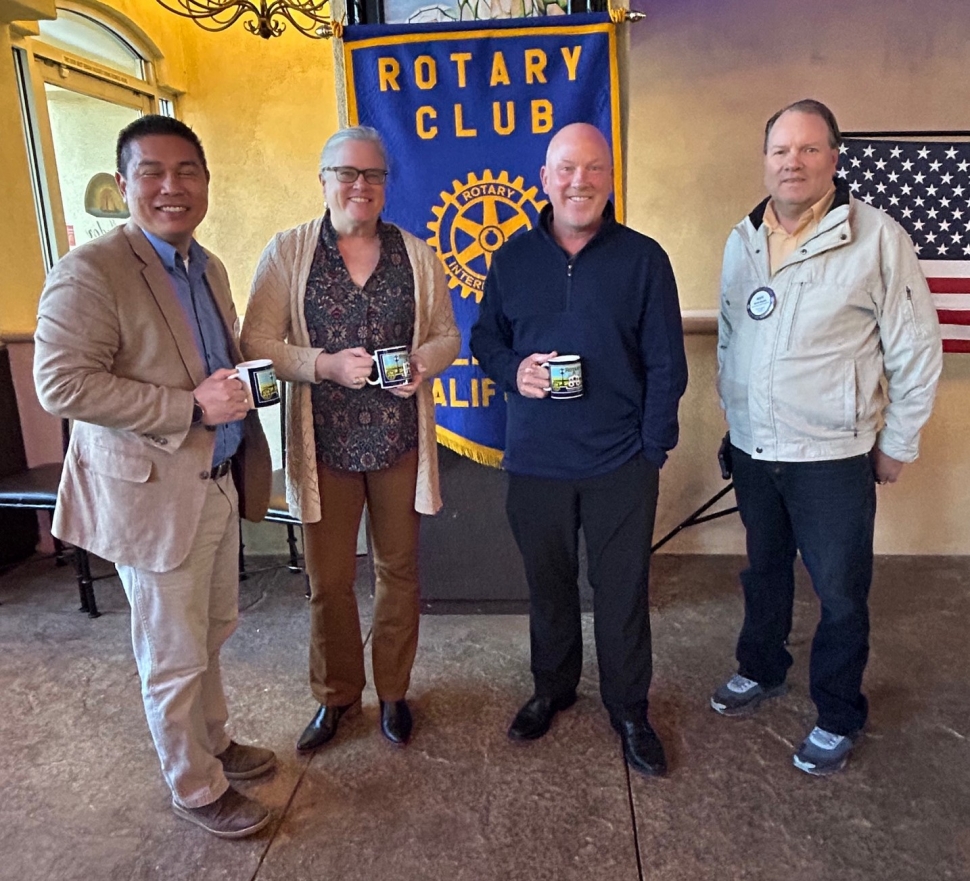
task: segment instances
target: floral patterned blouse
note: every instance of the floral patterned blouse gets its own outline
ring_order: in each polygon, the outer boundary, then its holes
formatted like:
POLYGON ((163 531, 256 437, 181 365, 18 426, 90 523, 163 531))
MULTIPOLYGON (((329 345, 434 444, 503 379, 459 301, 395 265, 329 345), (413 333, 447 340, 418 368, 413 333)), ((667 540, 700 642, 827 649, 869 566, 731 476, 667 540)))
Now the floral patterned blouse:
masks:
MULTIPOLYGON (((378 220, 381 251, 376 268, 362 289, 352 280, 337 246, 337 236, 328 211, 325 215, 306 286, 305 315, 311 345, 329 354, 360 345, 372 353, 377 349, 400 345, 411 345, 414 328, 414 290, 413 271, 400 230, 378 220)), ((311 385, 311 398, 318 460, 329 468, 344 471, 373 471, 389 467, 418 445, 417 411, 415 397, 402 399, 375 385, 366 385, 361 389, 349 389, 333 382, 325 381, 311 385)))

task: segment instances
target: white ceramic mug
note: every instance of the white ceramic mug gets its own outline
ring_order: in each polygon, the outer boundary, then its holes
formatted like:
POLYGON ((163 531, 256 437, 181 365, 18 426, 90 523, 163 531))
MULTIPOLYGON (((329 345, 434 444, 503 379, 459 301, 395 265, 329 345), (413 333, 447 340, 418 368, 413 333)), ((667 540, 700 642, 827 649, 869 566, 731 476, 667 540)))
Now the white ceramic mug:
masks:
POLYGON ((409 353, 407 346, 395 346, 376 350, 371 357, 375 362, 375 368, 367 382, 372 385, 379 385, 386 390, 411 383, 412 375, 409 353))
POLYGON ((257 408, 275 405, 281 401, 274 368, 271 359, 256 359, 236 365, 239 380, 247 387, 252 405, 257 408))
POLYGON ((581 397, 584 392, 581 356, 577 355, 559 355, 543 363, 542 366, 549 370, 550 378, 549 392, 551 398, 561 400, 581 397))

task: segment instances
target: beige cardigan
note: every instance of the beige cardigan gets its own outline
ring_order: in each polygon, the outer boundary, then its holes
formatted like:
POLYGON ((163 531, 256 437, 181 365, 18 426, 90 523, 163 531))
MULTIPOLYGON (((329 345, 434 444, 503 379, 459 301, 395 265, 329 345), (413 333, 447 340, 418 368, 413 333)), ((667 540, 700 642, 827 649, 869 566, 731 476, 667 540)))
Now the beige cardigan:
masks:
MULTIPOLYGON (((286 497, 291 514, 304 522, 317 522, 321 517, 316 451, 309 384, 315 382, 315 362, 322 349, 311 347, 304 312, 305 289, 323 218, 319 218, 276 235, 264 250, 256 270, 241 335, 241 346, 246 359, 271 358, 278 377, 288 382, 286 421, 286 497)), ((412 353, 419 354, 428 371, 416 394, 418 417, 418 469, 415 508, 420 514, 434 514, 441 508, 433 399, 429 380, 450 365, 460 349, 460 335, 454 321, 450 295, 442 266, 432 249, 411 234, 401 230, 414 274, 415 316, 412 353)))

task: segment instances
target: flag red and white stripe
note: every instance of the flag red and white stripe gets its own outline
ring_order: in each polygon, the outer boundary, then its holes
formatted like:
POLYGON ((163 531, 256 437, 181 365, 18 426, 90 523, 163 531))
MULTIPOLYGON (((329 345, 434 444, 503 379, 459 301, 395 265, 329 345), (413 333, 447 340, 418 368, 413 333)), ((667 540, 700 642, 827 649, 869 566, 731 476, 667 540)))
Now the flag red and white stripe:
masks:
POLYGON ((926 277, 940 321, 944 352, 959 353, 970 353, 970 261, 938 260, 922 260, 920 264, 926 277))
POLYGON ((856 198, 886 212, 900 224, 911 238, 934 299, 941 326, 945 352, 970 353, 970 180, 970 141, 960 133, 948 134, 904 134, 869 138, 859 135, 846 139, 841 146, 838 176, 845 180, 856 198))

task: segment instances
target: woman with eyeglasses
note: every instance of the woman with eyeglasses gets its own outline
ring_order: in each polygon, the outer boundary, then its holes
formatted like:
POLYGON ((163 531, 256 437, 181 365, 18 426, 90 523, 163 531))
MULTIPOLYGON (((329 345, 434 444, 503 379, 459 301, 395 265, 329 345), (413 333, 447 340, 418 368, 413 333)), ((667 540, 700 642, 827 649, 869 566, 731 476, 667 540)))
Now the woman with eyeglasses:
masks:
POLYGON ((298 751, 309 752, 332 740, 341 718, 359 708, 365 681, 363 647, 354 587, 358 530, 365 501, 369 512, 375 575, 372 645, 373 677, 380 704, 380 731, 395 745, 405 745, 412 734, 412 717, 405 699, 418 640, 419 600, 417 552, 420 514, 435 514, 440 508, 433 400, 429 381, 456 357, 460 344, 444 272, 435 252, 412 234, 381 220, 388 166, 385 147, 376 129, 361 126, 337 131, 323 147, 319 174, 325 202, 324 216, 276 235, 263 252, 254 278, 240 343, 246 358, 271 358, 278 377, 289 383, 286 412, 286 489, 290 512, 304 523, 305 560, 311 588, 310 687, 319 707, 297 743, 298 751), (376 350, 405 345, 410 350, 411 382, 389 389, 370 383, 376 350))

